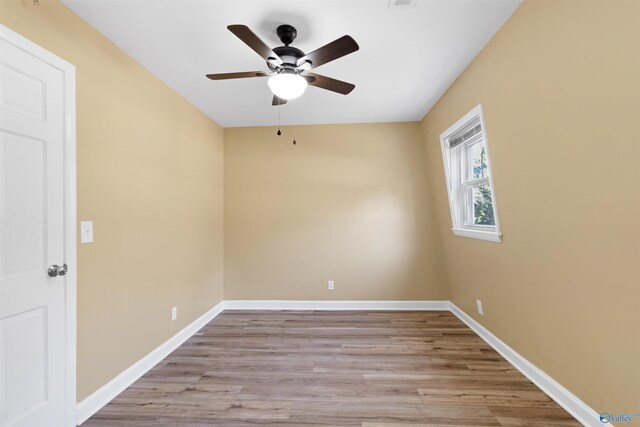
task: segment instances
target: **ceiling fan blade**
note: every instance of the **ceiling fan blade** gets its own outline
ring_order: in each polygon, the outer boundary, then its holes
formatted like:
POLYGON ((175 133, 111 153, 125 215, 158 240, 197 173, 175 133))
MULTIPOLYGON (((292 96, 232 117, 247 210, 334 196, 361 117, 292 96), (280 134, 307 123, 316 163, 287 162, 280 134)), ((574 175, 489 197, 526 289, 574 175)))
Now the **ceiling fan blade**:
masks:
POLYGON ((309 85, 315 86, 324 89, 345 95, 349 94, 355 87, 355 85, 350 83, 328 77, 321 75, 313 73, 305 73, 304 76, 307 80, 309 85))
POLYGON ((219 80, 232 79, 243 78, 258 77, 262 77, 271 75, 271 73, 260 71, 252 71, 250 72, 241 72, 225 73, 211 74, 207 74, 206 77, 212 80, 219 80))
POLYGON ((311 62, 311 68, 316 68, 324 64, 359 50, 359 46, 352 37, 346 35, 326 45, 321 47, 310 53, 304 56, 297 61, 297 66, 299 66, 306 62, 311 62))
POLYGON ((280 98, 274 94, 272 102, 272 106, 277 106, 282 105, 287 103, 287 100, 285 99, 280 98))
POLYGON ((236 24, 234 25, 229 25, 227 28, 235 35, 265 60, 268 61, 273 58, 278 64, 282 64, 282 61, 276 53, 270 48, 254 33, 245 25, 236 24))

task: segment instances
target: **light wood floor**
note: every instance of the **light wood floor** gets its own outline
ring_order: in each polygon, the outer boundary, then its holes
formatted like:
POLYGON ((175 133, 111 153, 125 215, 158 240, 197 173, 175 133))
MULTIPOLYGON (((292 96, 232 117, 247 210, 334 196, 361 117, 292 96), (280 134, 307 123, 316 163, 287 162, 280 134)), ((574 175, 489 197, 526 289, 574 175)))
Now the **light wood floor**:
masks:
POLYGON ((85 423, 82 427, 105 426, 281 426, 350 426, 373 427, 406 426, 577 426, 581 425, 524 377, 450 312, 393 312, 225 311, 162 362, 85 423))

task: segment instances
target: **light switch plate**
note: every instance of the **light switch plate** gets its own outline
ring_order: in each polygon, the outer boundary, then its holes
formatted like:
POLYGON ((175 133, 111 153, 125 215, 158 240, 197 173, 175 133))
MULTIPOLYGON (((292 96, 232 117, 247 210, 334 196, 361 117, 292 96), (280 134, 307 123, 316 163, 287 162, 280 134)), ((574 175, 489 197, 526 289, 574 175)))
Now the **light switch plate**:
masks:
POLYGON ((93 222, 91 221, 81 221, 80 224, 80 242, 81 244, 88 243, 92 243, 93 241, 93 222))

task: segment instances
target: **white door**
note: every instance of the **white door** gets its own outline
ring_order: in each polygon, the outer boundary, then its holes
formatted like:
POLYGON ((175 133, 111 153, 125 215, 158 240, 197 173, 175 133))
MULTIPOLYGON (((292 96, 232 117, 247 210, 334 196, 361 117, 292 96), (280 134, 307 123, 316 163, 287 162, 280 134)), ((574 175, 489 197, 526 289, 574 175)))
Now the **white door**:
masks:
POLYGON ((54 427, 65 425, 66 356, 65 309, 66 276, 49 277, 47 268, 54 264, 61 266, 66 262, 65 258, 64 81, 64 73, 3 39, 0 39, 0 330, 0 426, 54 427))

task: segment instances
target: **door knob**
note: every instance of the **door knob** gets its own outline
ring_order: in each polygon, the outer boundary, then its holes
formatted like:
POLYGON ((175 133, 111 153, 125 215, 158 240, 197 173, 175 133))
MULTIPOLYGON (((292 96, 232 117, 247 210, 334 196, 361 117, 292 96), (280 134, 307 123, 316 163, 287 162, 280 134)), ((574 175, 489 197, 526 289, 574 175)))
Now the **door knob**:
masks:
POLYGON ((49 267, 47 272, 50 277, 62 276, 66 275, 68 268, 66 264, 64 264, 60 266, 54 264, 49 267))

